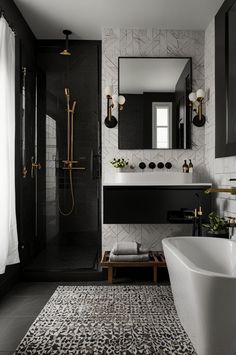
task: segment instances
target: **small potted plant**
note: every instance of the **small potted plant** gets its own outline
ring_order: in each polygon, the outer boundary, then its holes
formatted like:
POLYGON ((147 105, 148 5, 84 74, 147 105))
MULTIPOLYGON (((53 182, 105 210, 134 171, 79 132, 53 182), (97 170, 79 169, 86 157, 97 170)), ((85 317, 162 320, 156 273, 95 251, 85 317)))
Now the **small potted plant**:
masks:
POLYGON ((124 169, 127 165, 128 167, 128 161, 127 161, 123 158, 115 158, 109 163, 113 164, 111 165, 117 169, 119 170, 117 171, 122 171, 122 169, 124 169))
POLYGON ((207 224, 203 224, 203 225, 206 229, 206 235, 210 237, 229 238, 229 234, 228 227, 229 225, 227 221, 224 217, 220 217, 216 212, 212 212, 208 215, 209 223, 207 224))

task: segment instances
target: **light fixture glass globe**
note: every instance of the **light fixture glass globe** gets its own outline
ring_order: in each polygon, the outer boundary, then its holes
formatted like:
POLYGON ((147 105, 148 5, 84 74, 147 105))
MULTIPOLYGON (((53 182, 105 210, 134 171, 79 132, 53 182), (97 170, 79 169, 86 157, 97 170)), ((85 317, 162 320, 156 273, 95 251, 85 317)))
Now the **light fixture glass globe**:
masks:
POLYGON ((189 99, 191 102, 195 102, 197 98, 196 93, 193 92, 189 94, 189 99))
POLYGON ((113 92, 113 87, 112 86, 109 86, 105 87, 105 95, 108 96, 112 96, 113 92))
POLYGON ((199 98, 202 99, 205 97, 205 91, 201 89, 199 89, 199 91, 198 89, 196 93, 197 99, 199 98))
POLYGON ((124 104, 126 100, 124 96, 123 95, 119 95, 118 97, 118 101, 119 105, 124 105, 124 104))

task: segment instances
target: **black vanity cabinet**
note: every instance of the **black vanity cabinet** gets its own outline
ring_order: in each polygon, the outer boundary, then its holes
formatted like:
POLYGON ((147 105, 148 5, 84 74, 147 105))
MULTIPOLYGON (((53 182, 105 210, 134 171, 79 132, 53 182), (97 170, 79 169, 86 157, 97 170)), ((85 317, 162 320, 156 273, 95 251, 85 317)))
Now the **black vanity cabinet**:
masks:
POLYGON ((211 211, 211 196, 204 192, 211 185, 161 186, 112 186, 108 185, 103 187, 104 209, 104 224, 154 224, 177 223, 192 223, 190 219, 186 217, 196 208, 201 204, 203 213, 203 220, 207 220, 207 216, 211 211))

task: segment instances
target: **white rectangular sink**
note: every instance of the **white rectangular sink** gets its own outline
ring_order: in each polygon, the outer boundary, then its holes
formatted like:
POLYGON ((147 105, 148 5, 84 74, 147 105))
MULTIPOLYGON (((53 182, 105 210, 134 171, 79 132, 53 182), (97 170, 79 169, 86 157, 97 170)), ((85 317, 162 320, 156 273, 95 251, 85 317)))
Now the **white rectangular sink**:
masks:
POLYGON ((192 173, 173 172, 169 171, 167 172, 117 172, 111 176, 109 180, 104 183, 106 184, 135 185, 183 185, 192 183, 192 173))

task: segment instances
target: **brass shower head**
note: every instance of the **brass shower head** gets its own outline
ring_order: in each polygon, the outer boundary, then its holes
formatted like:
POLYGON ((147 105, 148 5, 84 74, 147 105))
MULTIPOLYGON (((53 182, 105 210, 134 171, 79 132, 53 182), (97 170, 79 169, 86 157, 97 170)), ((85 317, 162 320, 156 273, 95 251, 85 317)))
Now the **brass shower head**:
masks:
POLYGON ((60 51, 60 55, 69 56, 71 55, 70 51, 69 53, 67 49, 64 49, 61 53, 60 51))
POLYGON ((60 55, 66 56, 70 56, 71 54, 68 48, 68 39, 70 34, 71 36, 72 32, 69 30, 63 30, 63 33, 66 37, 66 47, 61 53, 60 51, 60 55))

